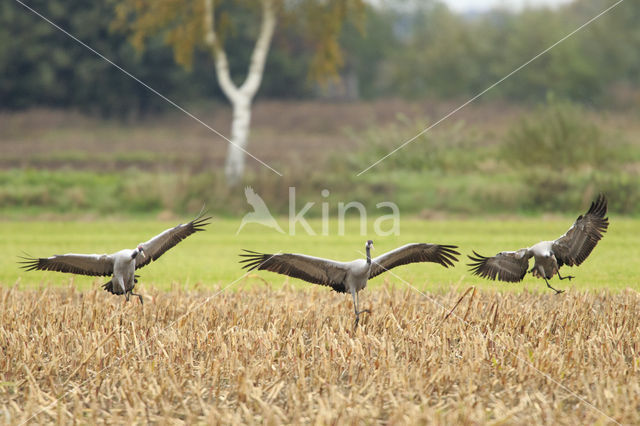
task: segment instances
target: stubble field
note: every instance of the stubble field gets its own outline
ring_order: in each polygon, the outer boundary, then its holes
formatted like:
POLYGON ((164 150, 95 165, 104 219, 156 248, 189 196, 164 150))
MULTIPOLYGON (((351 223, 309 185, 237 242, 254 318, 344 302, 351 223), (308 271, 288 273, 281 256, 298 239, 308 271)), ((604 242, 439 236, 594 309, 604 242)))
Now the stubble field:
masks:
POLYGON ((107 298, 97 289, 80 292, 73 287, 39 290, 0 289, 1 316, 0 356, 0 420, 4 423, 96 422, 225 423, 287 423, 342 424, 366 423, 507 424, 607 424, 614 421, 626 424, 640 423, 640 317, 640 296, 633 290, 619 292, 513 293, 478 291, 472 299, 470 292, 446 321, 443 316, 454 306, 462 292, 435 293, 425 296, 405 287, 382 286, 363 295, 364 305, 372 309, 354 332, 351 298, 316 288, 301 291, 288 287, 253 286, 237 291, 149 291, 144 308, 138 302, 125 304, 121 298, 107 298))
MULTIPOLYGON (((358 235, 358 221, 347 221, 345 236, 285 235, 254 224, 237 233, 240 219, 217 219, 202 233, 192 236, 144 269, 138 291, 144 295, 144 305, 105 293, 98 286, 108 280, 49 272, 24 272, 15 263, 23 250, 37 257, 66 252, 108 252, 134 246, 180 221, 0 222, 0 272, 0 424, 67 422, 248 423, 343 423, 530 424, 640 423, 640 303, 638 272, 633 261, 639 256, 634 240, 640 221, 613 217, 609 231, 587 261, 578 268, 562 269, 577 277, 571 283, 551 281, 568 292, 557 296, 530 275, 520 284, 497 283, 470 276, 463 256, 453 269, 433 264, 408 265, 371 281, 360 297, 361 306, 372 309, 354 332, 351 297, 265 271, 244 275, 237 262, 242 247, 270 252, 293 251, 346 260, 361 257, 366 236, 358 235), (477 289, 473 298, 469 292, 447 320, 442 319, 471 285, 477 289)), ((437 220, 403 219, 400 236, 375 237, 376 255, 411 241, 458 244, 463 255, 474 249, 487 254, 528 245, 545 238, 557 238, 574 220, 560 217, 495 220, 437 220)), ((314 220, 309 224, 318 231, 321 222, 314 220)))

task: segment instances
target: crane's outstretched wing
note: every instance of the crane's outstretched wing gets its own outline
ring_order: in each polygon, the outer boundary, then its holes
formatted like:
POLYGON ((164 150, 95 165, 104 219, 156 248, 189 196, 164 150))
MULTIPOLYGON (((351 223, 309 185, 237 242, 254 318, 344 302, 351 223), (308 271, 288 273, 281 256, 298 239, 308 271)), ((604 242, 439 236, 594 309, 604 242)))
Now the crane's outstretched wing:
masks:
POLYGON ((600 194, 598 198, 592 203, 588 211, 585 215, 580 215, 568 231, 562 236, 553 242, 552 249, 560 267, 565 264, 570 266, 579 265, 587 258, 607 230, 609 224, 608 220, 605 216, 607 212, 607 201, 604 195, 600 194))
POLYGON ((28 271, 37 270, 54 271, 77 274, 92 276, 109 276, 113 274, 114 263, 114 259, 111 255, 101 254, 65 254, 63 255, 57 255, 46 258, 35 258, 21 257, 25 260, 20 262, 22 268, 28 271))
POLYGON ((369 275, 370 279, 388 270, 398 266, 412 263, 425 262, 433 262, 438 263, 445 267, 453 266, 453 262, 459 260, 454 256, 461 254, 454 250, 458 246, 452 245, 444 245, 421 243, 408 244, 386 253, 373 259, 369 275))
POLYGON ((250 271, 255 269, 262 270, 267 270, 292 277, 301 279, 308 282, 329 286, 339 292, 346 292, 344 282, 348 272, 348 266, 344 263, 316 257, 299 254, 282 253, 280 254, 265 254, 243 249, 245 253, 239 255, 245 258, 239 261, 244 264, 242 268, 246 268, 250 271))
POLYGON ((512 282, 518 282, 522 280, 526 274, 529 262, 532 255, 528 249, 524 248, 517 251, 507 251, 499 253, 495 256, 491 257, 485 257, 473 251, 474 256, 467 255, 474 263, 469 264, 472 273, 481 277, 493 280, 497 279, 501 281, 512 282))
POLYGON ((185 224, 180 224, 173 228, 168 229, 150 240, 141 244, 145 255, 140 263, 136 260, 136 269, 143 267, 162 256, 165 252, 172 248, 187 237, 198 231, 204 231, 204 227, 210 223, 211 216, 203 218, 201 214, 193 220, 185 224))

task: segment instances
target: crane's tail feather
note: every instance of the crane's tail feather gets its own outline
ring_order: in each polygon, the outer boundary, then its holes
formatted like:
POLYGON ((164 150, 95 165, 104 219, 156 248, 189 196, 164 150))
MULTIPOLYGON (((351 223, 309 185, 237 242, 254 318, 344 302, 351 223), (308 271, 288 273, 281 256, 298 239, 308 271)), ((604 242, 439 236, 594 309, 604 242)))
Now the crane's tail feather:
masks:
MULTIPOLYGON (((124 293, 119 289, 114 288, 114 286, 112 280, 110 280, 110 281, 102 285, 102 288, 106 291, 113 294, 120 295, 124 293)), ((134 284, 137 284, 138 282, 139 275, 134 275, 134 284)))

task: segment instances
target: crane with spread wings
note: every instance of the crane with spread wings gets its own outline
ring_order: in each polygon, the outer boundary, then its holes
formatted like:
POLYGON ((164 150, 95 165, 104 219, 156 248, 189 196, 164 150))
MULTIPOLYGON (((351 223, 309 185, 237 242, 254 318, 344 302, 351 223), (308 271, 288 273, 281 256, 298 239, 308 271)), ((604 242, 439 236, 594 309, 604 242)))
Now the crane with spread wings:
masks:
POLYGON ((557 274, 560 280, 567 279, 571 280, 574 276, 561 276, 558 269, 564 265, 577 266, 583 263, 603 236, 609 225, 607 214, 607 200, 602 193, 591 205, 586 214, 580 215, 572 226, 564 235, 553 241, 542 241, 528 248, 523 248, 516 251, 503 251, 492 257, 485 257, 474 251, 474 256, 467 256, 473 261, 469 265, 473 274, 493 280, 497 279, 506 282, 521 282, 526 275, 529 264, 529 260, 532 256, 536 260, 533 267, 529 272, 535 277, 544 279, 548 287, 558 294, 563 292, 552 287, 548 280, 557 274))
POLYGON ((357 259, 350 262, 343 262, 300 254, 285 253, 271 254, 266 254, 245 250, 246 253, 239 255, 245 257, 240 262, 250 271, 255 269, 266 270, 301 279, 308 282, 327 286, 340 293, 348 293, 352 295, 355 313, 355 327, 357 327, 361 313, 369 313, 369 310, 358 310, 358 292, 366 287, 368 280, 398 266, 418 262, 434 262, 446 267, 453 266, 458 259, 454 256, 461 254, 454 250, 458 246, 421 243, 407 244, 373 259, 370 253, 373 246, 372 240, 368 240, 365 245, 366 259, 357 259))
POLYGON ((75 254, 71 253, 44 258, 31 258, 23 257, 22 267, 28 271, 38 270, 63 272, 91 276, 112 276, 111 280, 102 286, 105 290, 116 295, 124 295, 128 302, 130 295, 137 296, 142 304, 143 300, 141 294, 132 293, 138 277, 134 272, 156 260, 166 252, 187 237, 196 232, 204 230, 204 226, 209 224, 210 217, 203 217, 202 211, 194 220, 168 229, 144 243, 139 244, 135 249, 126 249, 110 254, 75 254))

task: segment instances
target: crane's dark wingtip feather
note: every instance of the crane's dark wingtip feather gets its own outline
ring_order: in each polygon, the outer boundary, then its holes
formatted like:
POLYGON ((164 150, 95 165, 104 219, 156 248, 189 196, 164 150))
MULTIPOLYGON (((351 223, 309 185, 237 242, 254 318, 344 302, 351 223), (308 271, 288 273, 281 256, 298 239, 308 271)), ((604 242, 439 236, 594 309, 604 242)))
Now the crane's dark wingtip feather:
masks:
POLYGON ((18 257, 25 260, 16 262, 21 265, 19 267, 27 271, 30 271, 39 269, 40 263, 40 259, 38 258, 34 258, 30 257, 30 258, 20 256, 18 257))
POLYGON ((38 269, 37 266, 38 265, 26 265, 19 267, 23 269, 26 271, 33 271, 38 269))
POLYGON ((248 254, 239 254, 239 256, 245 257, 238 262, 242 264, 242 268, 249 271, 259 268, 275 255, 270 254, 266 254, 243 249, 248 254))
POLYGON ((466 265, 470 267, 472 271, 476 271, 476 272, 483 266, 484 262, 482 261, 474 261, 474 263, 469 263, 466 265))
POLYGON ((607 201, 605 196, 601 193, 596 200, 592 202, 587 214, 592 214, 602 218, 606 215, 607 209, 607 201))
POLYGON ((468 255, 466 256, 472 261, 476 263, 471 264, 467 264, 467 266, 474 266, 478 263, 484 262, 487 258, 487 257, 481 255, 474 250, 472 251, 474 256, 468 255))
POLYGON ((245 258, 247 259, 240 260, 241 262, 253 259, 259 257, 267 256, 265 257, 267 258, 272 255, 256 252, 246 251, 246 253, 241 253, 237 255, 240 257, 245 258))
POLYGON ((257 265, 256 263, 247 263, 249 264, 242 265, 242 269, 247 269, 247 272, 255 269, 257 265))
POLYGON ((247 269, 247 271, 251 271, 255 269, 260 267, 264 262, 264 260, 260 258, 261 259, 256 259, 252 262, 246 263, 247 264, 243 265, 242 266, 243 269, 247 269))
POLYGON ((17 257, 22 259, 31 260, 37 259, 36 257, 27 252, 23 250, 21 250, 23 255, 18 255, 17 257))
MULTIPOLYGON (((239 260, 239 263, 251 263, 257 260, 261 260, 263 259, 263 255, 256 255, 256 256, 243 259, 239 260)), ((268 259, 268 257, 265 257, 265 259, 268 259)))
POLYGON ((459 253, 453 250, 447 249, 442 249, 438 260, 441 265, 448 268, 449 266, 453 267, 454 266, 454 262, 458 262, 458 258, 455 256, 460 254, 459 253))
POLYGON ((457 257, 455 256, 459 255, 459 253, 453 252, 444 252, 442 253, 443 257, 444 257, 453 261, 458 261, 457 257))
POLYGON ((441 248, 443 252, 449 253, 457 255, 461 255, 460 254, 459 252, 455 250, 456 248, 457 250, 458 246, 450 245, 440 245, 440 249, 441 248))
POLYGON ((469 255, 466 256, 473 262, 465 264, 469 267, 472 274, 491 279, 495 279, 495 277, 490 276, 487 271, 482 270, 483 266, 485 265, 488 258, 479 254, 474 250, 472 251, 475 257, 469 255))
POLYGON ((191 221, 190 224, 194 232, 203 231, 205 230, 205 226, 209 225, 212 222, 207 222, 213 218, 212 216, 207 216, 209 217, 199 217, 191 221))
POLYGON ((470 267, 470 272, 475 275, 479 276, 483 278, 495 281, 514 282, 520 282, 526 274, 526 268, 523 269, 521 275, 512 271, 501 270, 499 266, 493 265, 489 262, 495 259, 492 257, 486 257, 479 254, 475 251, 473 251, 474 256, 468 255, 466 256, 473 262, 466 265, 470 267))
POLYGON ((454 266, 454 262, 458 262, 458 258, 455 256, 460 256, 460 253, 453 249, 458 247, 454 245, 440 245, 441 253, 441 257, 446 264, 442 265, 446 267, 450 266, 454 266))
MULTIPOLYGON (((261 253, 252 250, 244 249, 240 249, 243 251, 247 253, 250 253, 250 255, 258 254, 260 254, 261 253)), ((249 256, 249 255, 240 253, 242 254, 239 255, 244 256, 249 256)))

